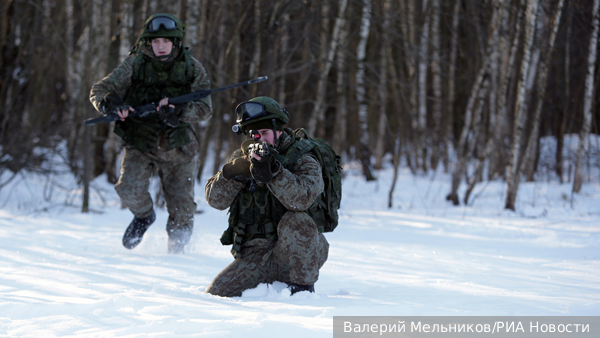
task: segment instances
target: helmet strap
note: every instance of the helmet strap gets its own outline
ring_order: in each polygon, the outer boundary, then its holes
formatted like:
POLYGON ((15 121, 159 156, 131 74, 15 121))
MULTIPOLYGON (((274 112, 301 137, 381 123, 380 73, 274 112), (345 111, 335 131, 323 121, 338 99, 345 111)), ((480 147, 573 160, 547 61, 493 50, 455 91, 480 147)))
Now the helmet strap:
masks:
POLYGON ((277 136, 276 129, 276 121, 275 119, 271 119, 272 123, 273 136, 274 140, 274 147, 277 148, 279 144, 281 138, 283 134, 277 136))

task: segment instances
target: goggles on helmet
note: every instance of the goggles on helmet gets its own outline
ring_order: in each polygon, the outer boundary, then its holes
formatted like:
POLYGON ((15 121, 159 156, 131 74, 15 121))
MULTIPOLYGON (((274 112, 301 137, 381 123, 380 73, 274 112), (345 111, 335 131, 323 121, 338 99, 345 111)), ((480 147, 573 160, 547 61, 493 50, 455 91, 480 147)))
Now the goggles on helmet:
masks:
POLYGON ((148 23, 147 30, 148 32, 153 33, 158 32, 162 26, 165 30, 169 31, 174 30, 178 27, 176 27, 176 22, 170 18, 166 17, 157 17, 148 23))
POLYGON ((236 113, 236 123, 239 123, 262 116, 267 115, 268 113, 265 105, 259 102, 247 101, 241 103, 237 106, 235 111, 236 113))

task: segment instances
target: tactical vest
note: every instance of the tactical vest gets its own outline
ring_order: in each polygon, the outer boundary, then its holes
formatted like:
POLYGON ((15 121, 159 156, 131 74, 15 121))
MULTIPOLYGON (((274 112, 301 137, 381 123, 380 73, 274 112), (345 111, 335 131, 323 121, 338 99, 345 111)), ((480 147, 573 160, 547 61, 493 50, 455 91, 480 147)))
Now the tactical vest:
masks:
MULTIPOLYGON (((195 69, 193 60, 188 49, 184 48, 183 52, 175 60, 164 62, 153 59, 139 52, 134 57, 132 79, 132 85, 124 99, 127 104, 133 107, 159 102, 163 97, 172 97, 184 95, 191 91, 191 85, 194 80, 194 73, 195 69)), ((157 114, 150 114, 144 117, 130 117, 124 121, 116 121, 114 132, 128 144, 133 146, 143 152, 150 152, 155 148, 160 133, 163 132, 168 141, 169 149, 177 148, 190 142, 187 130, 194 130, 189 123, 181 122, 175 128, 164 125, 160 120, 157 114)))
MULTIPOLYGON (((265 185, 253 185, 254 191, 251 191, 251 186, 255 183, 248 181, 243 189, 239 192, 230 208, 229 225, 227 230, 225 230, 221 238, 222 245, 232 245, 231 253, 236 258, 241 258, 240 250, 242 244, 246 241, 256 238, 266 238, 270 240, 276 240, 277 236, 277 225, 287 210, 280 201, 275 198, 265 185)), ((283 167, 289 170, 293 168, 293 163, 286 160, 289 151, 296 141, 292 136, 292 142, 283 149, 279 149, 280 154, 285 154, 285 156, 277 155, 277 159, 282 163, 283 167), (287 165, 283 165, 284 161, 287 165)))

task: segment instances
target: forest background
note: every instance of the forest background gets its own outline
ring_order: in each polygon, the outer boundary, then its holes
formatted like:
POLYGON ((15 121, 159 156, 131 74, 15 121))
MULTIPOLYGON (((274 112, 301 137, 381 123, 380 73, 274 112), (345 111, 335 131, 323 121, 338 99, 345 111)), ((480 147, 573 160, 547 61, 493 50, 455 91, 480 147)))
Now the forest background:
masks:
MULTIPOLYGON (((514 210, 519 181, 541 179, 540 170, 572 184, 575 194, 587 180, 598 179, 585 174, 584 166, 600 166, 599 145, 590 144, 590 134, 598 134, 600 127, 596 90, 599 74, 597 65, 599 0, 326 0, 322 1, 296 0, 169 0, 4 0, 0 8, 0 173, 11 172, 0 184, 0 190, 20 172, 49 170, 42 165, 53 151, 61 155, 84 189, 83 211, 88 209, 89 181, 104 172, 113 184, 117 178, 117 159, 122 147, 108 123, 87 127, 82 121, 98 115, 88 100, 90 86, 111 72, 127 55, 148 16, 158 12, 176 14, 186 25, 185 44, 208 71, 213 89, 265 75, 269 81, 212 95, 214 117, 197 126, 201 144, 201 175, 205 163, 215 163, 211 171, 216 172, 242 140, 230 130, 235 118, 233 112, 238 103, 260 95, 272 96, 291 113, 290 127, 305 127, 312 136, 325 138, 342 157, 343 163, 360 162, 365 180, 373 180, 384 159, 392 160, 397 172, 398 166, 407 165, 415 175, 439 169, 451 173, 452 183, 447 198, 455 204, 466 203, 477 182, 502 179, 507 183, 505 208, 514 210), (556 162, 539 164, 540 138, 547 136, 556 138, 556 162), (572 156, 564 157, 563 142, 567 134, 579 134, 579 143, 572 156), (466 196, 457 196, 460 183, 467 182, 466 196)), ((396 180, 390 186, 390 206, 396 180)))

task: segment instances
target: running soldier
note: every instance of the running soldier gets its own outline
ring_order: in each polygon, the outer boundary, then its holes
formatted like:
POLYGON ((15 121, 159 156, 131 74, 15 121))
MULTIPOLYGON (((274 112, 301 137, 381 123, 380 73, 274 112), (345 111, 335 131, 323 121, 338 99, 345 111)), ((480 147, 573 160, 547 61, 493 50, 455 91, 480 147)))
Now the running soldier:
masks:
POLYGON ((212 116, 211 97, 181 105, 169 104, 169 98, 211 88, 208 76, 202 64, 190 55, 190 51, 183 45, 184 27, 179 19, 169 14, 154 14, 145 22, 143 31, 128 58, 110 74, 92 87, 89 100, 100 113, 118 115, 120 120, 116 122, 114 132, 125 141, 125 153, 121 168, 121 174, 115 188, 123 203, 135 216, 123 235, 122 243, 128 249, 132 249, 140 243, 145 232, 156 219, 151 196, 148 191, 150 176, 157 171, 161 181, 169 216, 166 228, 168 235, 168 253, 183 253, 192 233, 196 205, 194 201, 194 185, 198 163, 199 146, 193 125, 212 116), (157 113, 142 117, 129 116, 136 106, 154 103, 158 102, 157 113))

